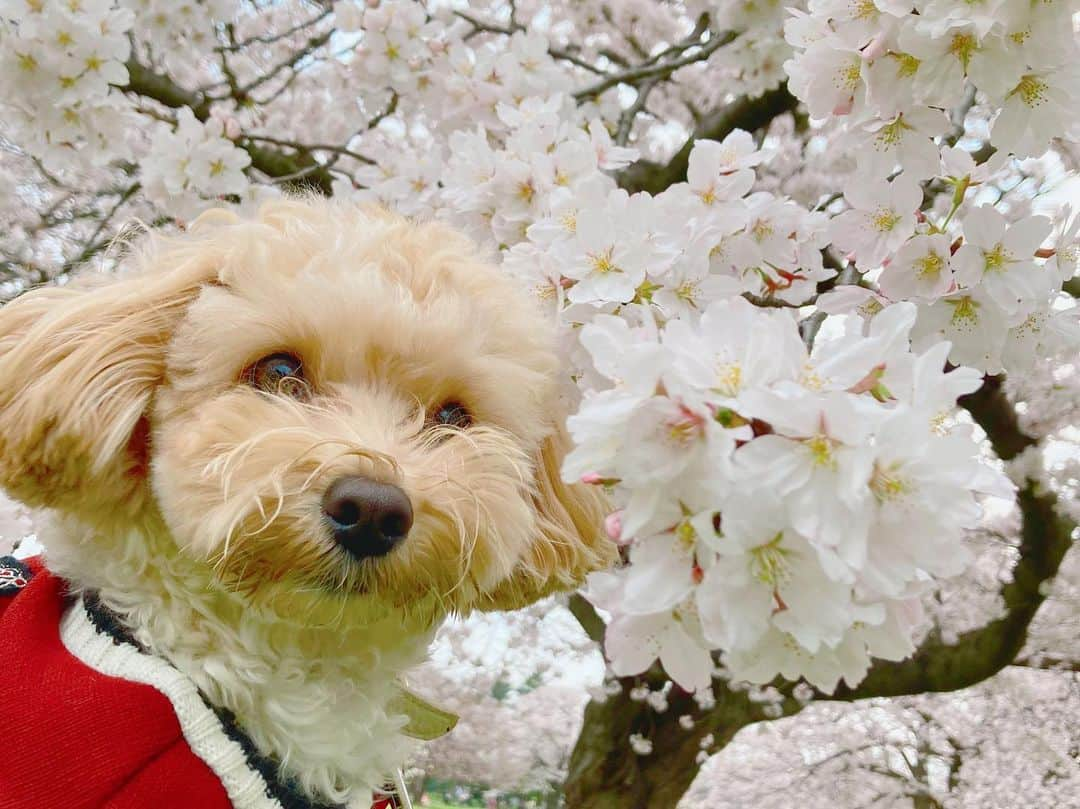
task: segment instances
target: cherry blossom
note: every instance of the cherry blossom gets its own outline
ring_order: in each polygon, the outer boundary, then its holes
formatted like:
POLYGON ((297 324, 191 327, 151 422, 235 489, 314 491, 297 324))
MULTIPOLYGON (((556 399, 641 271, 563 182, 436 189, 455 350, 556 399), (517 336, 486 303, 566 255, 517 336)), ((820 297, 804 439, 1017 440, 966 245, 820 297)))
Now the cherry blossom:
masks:
POLYGON ((970 364, 993 373, 1002 371, 1001 357, 1009 324, 1004 312, 993 302, 980 286, 941 299, 924 310, 915 329, 917 345, 922 346, 930 340, 946 340, 953 346, 949 356, 950 362, 970 364))
POLYGON ((251 156, 223 137, 223 121, 213 118, 206 126, 197 120, 189 109, 185 108, 179 113, 176 131, 166 125, 161 126, 154 138, 145 161, 145 182, 148 196, 181 216, 188 217, 205 207, 205 200, 228 194, 242 194, 249 183, 243 171, 251 162, 251 156))
POLYGON ((790 78, 792 92, 808 101, 808 108, 812 117, 823 118, 831 114, 845 114, 851 111, 858 95, 864 87, 862 75, 863 61, 859 51, 837 40, 830 38, 813 43, 797 58, 784 64, 790 78))
POLYGON ((900 248, 880 276, 878 282, 882 292, 894 299, 933 301, 952 289, 955 282, 951 265, 951 253, 948 239, 942 234, 929 235, 916 235, 900 248))
POLYGON ((915 226, 915 211, 918 207, 921 191, 914 179, 904 174, 892 181, 854 182, 845 191, 845 197, 853 208, 833 219, 829 236, 840 249, 854 253, 857 263, 868 269, 880 265, 886 257, 897 250, 913 233, 915 226))
POLYGON ((939 174, 940 159, 938 148, 932 140, 947 129, 948 121, 938 112, 925 108, 916 108, 907 112, 901 112, 891 119, 871 121, 863 125, 859 140, 869 140, 865 148, 859 148, 860 170, 870 177, 888 177, 897 166, 902 166, 908 176, 916 178, 927 178, 939 174))
POLYGON ((1076 127, 1075 111, 1080 90, 1075 77, 1062 69, 1024 73, 1006 95, 1001 111, 992 125, 991 136, 1000 147, 1020 156, 1038 156, 1048 149, 1051 133, 1068 132, 1076 127))
POLYGON ((1008 226, 1003 216, 992 208, 980 205, 964 219, 966 242, 957 252, 955 258, 957 279, 963 286, 970 287, 980 283, 992 300, 1010 317, 1029 311, 1037 300, 1037 291, 1034 284, 1038 274, 1033 259, 1036 250, 1051 231, 1051 222, 1043 217, 1030 217, 1008 226))

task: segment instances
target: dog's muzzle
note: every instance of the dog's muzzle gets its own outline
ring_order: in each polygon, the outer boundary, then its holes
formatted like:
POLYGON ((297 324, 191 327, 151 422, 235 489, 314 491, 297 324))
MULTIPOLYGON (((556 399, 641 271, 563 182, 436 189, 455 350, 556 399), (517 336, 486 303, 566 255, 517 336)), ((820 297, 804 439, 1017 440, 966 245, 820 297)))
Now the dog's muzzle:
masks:
POLYGON ((322 506, 324 518, 331 528, 336 542, 353 557, 359 559, 383 556, 407 536, 413 521, 413 512, 410 500, 399 487, 358 476, 347 476, 336 479, 323 497, 322 506))

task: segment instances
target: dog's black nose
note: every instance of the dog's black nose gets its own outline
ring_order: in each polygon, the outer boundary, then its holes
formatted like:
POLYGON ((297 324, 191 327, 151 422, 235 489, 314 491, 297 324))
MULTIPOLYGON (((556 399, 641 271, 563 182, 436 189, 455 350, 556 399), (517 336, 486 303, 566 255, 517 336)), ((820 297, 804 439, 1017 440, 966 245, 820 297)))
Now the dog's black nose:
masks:
POLYGON ((336 542, 357 559, 381 556, 387 553, 408 534, 413 522, 412 506, 406 494, 399 487, 358 476, 339 477, 329 488, 322 501, 323 515, 333 530, 336 542))

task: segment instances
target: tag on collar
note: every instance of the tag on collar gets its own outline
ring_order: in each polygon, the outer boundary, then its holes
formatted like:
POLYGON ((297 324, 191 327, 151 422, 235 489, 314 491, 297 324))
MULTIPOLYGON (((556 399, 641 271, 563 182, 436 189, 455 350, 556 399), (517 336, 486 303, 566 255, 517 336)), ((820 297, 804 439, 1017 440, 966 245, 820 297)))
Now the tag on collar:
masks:
POLYGON ((14 595, 26 587, 34 576, 29 566, 14 556, 2 556, 0 560, 0 595, 14 595))
POLYGON ((388 708, 390 713, 400 713, 407 716, 408 721, 402 731, 405 735, 424 741, 430 741, 449 733, 457 724, 459 717, 455 714, 440 708, 416 695, 399 683, 397 695, 391 699, 388 708))

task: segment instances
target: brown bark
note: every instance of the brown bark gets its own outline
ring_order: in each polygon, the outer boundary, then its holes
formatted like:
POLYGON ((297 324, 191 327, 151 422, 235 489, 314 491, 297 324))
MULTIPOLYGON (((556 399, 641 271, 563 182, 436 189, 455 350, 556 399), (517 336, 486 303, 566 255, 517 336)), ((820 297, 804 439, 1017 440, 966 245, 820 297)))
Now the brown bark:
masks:
POLYGON ((744 97, 702 117, 696 126, 692 135, 667 164, 661 164, 646 160, 639 160, 622 171, 617 177, 619 185, 630 192, 646 191, 657 195, 672 184, 685 181, 689 162, 689 156, 695 141, 701 139, 722 140, 735 129, 743 129, 751 132, 765 127, 775 118, 785 113, 795 111, 799 101, 787 90, 786 83, 777 88, 754 98, 744 97))
MULTIPOLYGON (((319 165, 310 153, 299 151, 289 152, 262 147, 249 140, 242 140, 238 145, 250 154, 252 167, 271 178, 294 177, 298 178, 283 185, 296 191, 309 190, 328 196, 332 193, 332 176, 327 169, 319 165)), ((209 119, 212 101, 202 93, 185 89, 168 76, 155 72, 132 58, 127 64, 130 82, 121 89, 172 108, 190 107, 196 118, 202 121, 209 119)))
MULTIPOLYGON (((761 705, 751 702, 743 692, 735 692, 716 686, 717 705, 707 712, 700 711, 690 695, 676 688, 669 695, 669 709, 659 714, 643 703, 630 700, 629 690, 642 679, 650 679, 655 689, 666 679, 656 669, 645 678, 623 678, 623 691, 603 702, 592 701, 586 708, 584 725, 573 753, 564 789, 568 808, 577 809, 673 809, 696 777, 699 766, 697 759, 705 735, 712 734, 714 739, 706 751, 711 754, 723 748, 743 726, 765 719, 761 705), (653 752, 643 756, 635 754, 626 742, 630 733, 642 733, 653 742, 653 752), (691 730, 684 729, 677 720, 684 714, 694 715, 695 723, 691 730)), ((784 708, 790 713, 798 712, 799 704, 789 699, 784 708)))

